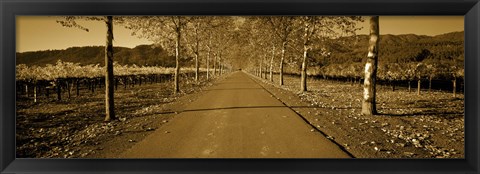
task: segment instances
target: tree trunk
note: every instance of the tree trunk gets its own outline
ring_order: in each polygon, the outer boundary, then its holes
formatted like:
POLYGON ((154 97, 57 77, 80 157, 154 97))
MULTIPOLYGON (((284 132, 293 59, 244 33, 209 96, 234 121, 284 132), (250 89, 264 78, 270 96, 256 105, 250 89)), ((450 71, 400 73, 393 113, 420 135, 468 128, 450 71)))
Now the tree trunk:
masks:
POLYGON ((209 42, 207 55, 206 64, 206 65, 207 72, 206 77, 208 81, 210 73, 209 70, 210 72, 209 68, 209 64, 211 52, 211 38, 209 38, 209 42))
POLYGON ((372 16, 370 19, 370 37, 367 60, 365 67, 364 93, 362 106, 362 110, 361 115, 373 115, 377 113, 376 108, 376 77, 377 69, 378 55, 379 33, 379 16, 372 16))
POLYGON ((220 75, 223 75, 225 66, 224 64, 221 64, 220 69, 220 75))
POLYGON ((268 73, 268 67, 266 63, 266 62, 265 60, 264 73, 264 79, 266 79, 267 81, 268 77, 268 75, 267 77, 268 73))
POLYGON ((260 65, 259 70, 260 74, 259 74, 261 79, 262 77, 263 79, 263 60, 264 59, 260 60, 260 65))
POLYGON ((201 23, 197 23, 196 27, 195 28, 196 37, 195 54, 195 82, 198 82, 199 78, 199 59, 198 61, 199 55, 199 45, 198 32, 198 28, 200 24, 201 23))
POLYGON ((282 46, 282 50, 280 63, 279 78, 279 85, 284 85, 283 73, 284 63, 285 54, 287 43, 286 41, 283 41, 282 46))
POLYGON ((176 40, 175 50, 176 64, 175 70, 174 83, 174 94, 176 94, 180 91, 179 88, 179 75, 180 67, 179 63, 180 55, 179 48, 180 50, 181 33, 179 32, 181 32, 179 28, 177 28, 176 35, 177 35, 176 40))
POLYGON ((111 16, 107 16, 107 22, 106 20, 107 30, 106 42, 105 51, 105 64, 106 68, 105 77, 105 102, 106 114, 104 122, 105 121, 110 121, 115 119, 116 118, 114 110, 114 87, 113 80, 114 76, 113 67, 113 54, 114 56, 113 47, 113 17, 111 16))
POLYGON ((198 53, 199 52, 195 53, 195 81, 198 82, 199 78, 199 66, 198 57, 198 53))
POLYGON ((308 35, 309 27, 307 24, 305 27, 304 39, 303 52, 303 57, 301 73, 301 80, 300 91, 302 92, 307 91, 307 76, 306 72, 307 70, 307 66, 308 44, 308 35))
POLYGON ((418 79, 417 84, 417 95, 420 95, 421 87, 421 79, 418 79))
POLYGON ((218 56, 218 69, 217 67, 218 71, 218 75, 221 75, 222 65, 222 60, 221 53, 219 53, 218 56))
POLYGON ((214 59, 213 70, 214 70, 212 75, 215 76, 216 76, 216 68, 217 70, 216 66, 217 62, 218 52, 217 52, 214 57, 214 59))
POLYGON ((272 44, 272 54, 270 62, 270 70, 269 79, 272 83, 273 81, 273 65, 275 53, 275 46, 276 45, 272 44))

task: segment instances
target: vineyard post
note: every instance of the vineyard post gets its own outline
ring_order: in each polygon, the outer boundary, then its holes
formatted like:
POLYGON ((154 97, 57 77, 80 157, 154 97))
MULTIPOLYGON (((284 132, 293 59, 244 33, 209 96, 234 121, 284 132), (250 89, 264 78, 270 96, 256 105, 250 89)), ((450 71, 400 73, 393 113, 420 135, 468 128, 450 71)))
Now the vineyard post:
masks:
POLYGON ((94 84, 94 79, 90 79, 89 81, 89 85, 92 93, 96 92, 95 91, 94 84))
POLYGON ((118 90, 118 81, 119 79, 118 78, 114 78, 115 82, 115 90, 118 90))
POLYGON ((136 81, 134 77, 135 76, 130 75, 129 78, 131 82, 132 83, 130 83, 132 88, 135 87, 136 81))
POLYGON ((78 98, 79 94, 79 79, 76 79, 76 95, 78 98))
POLYGON ((46 92, 46 98, 48 99, 50 95, 50 88, 48 87, 45 88, 46 92))
POLYGON ((392 87, 392 91, 395 91, 395 81, 393 79, 391 82, 392 87))
POLYGON ((26 81, 24 85, 25 86, 24 90, 25 88, 25 96, 28 97, 29 97, 28 83, 26 81))
POLYGON ((411 80, 408 80, 408 92, 411 92, 411 80))
POLYGON ((33 93, 34 97, 33 95, 34 99, 34 103, 38 102, 37 101, 37 93, 38 87, 37 80, 35 80, 34 83, 34 87, 33 91, 34 95, 33 93))
POLYGON ((70 100, 71 96, 71 89, 70 80, 69 78, 66 82, 66 86, 67 84, 66 88, 68 89, 66 89, 68 93, 68 97, 70 100))
POLYGON ((453 81, 452 79, 453 87, 453 97, 456 97, 456 85, 457 87, 456 83, 457 79, 455 75, 453 81))
POLYGON ((61 99, 61 81, 60 79, 56 79, 55 82, 56 89, 57 95, 57 100, 60 101, 61 99))
POLYGON ((429 85, 428 92, 431 92, 432 80, 432 75, 429 75, 429 85))

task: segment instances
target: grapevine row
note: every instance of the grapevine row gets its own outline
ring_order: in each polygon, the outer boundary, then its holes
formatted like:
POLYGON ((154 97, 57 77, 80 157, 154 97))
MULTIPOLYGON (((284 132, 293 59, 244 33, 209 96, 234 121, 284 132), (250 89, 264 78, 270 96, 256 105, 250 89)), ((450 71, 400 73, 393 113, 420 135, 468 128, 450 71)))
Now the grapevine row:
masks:
MULTIPOLYGON (((35 103, 42 96, 49 98, 51 93, 55 93, 58 100, 62 100, 62 95, 67 95, 69 99, 73 95, 80 96, 80 90, 91 91, 92 94, 98 89, 103 87, 105 79, 104 76, 105 69, 97 65, 90 65, 82 66, 77 63, 65 62, 59 61, 54 65, 49 64, 44 67, 34 66, 30 67, 23 64, 17 65, 16 73, 17 79, 16 83, 17 91, 17 95, 32 98, 35 103)), ((126 88, 149 83, 162 83, 171 81, 174 68, 154 67, 141 67, 134 65, 129 66, 127 65, 123 66, 118 64, 114 64, 115 75, 114 79, 115 91, 119 88, 128 89, 126 88)), ((195 73, 194 68, 183 68, 180 75, 186 78, 193 78, 195 73)), ((199 71, 205 72, 204 68, 199 71)))

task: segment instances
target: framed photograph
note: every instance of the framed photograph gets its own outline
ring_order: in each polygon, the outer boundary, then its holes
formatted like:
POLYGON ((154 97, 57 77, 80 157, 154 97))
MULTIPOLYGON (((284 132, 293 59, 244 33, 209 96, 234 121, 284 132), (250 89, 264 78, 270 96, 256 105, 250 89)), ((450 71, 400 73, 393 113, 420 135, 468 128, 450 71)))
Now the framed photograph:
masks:
POLYGON ((428 1, 270 1, 115 1, 1 1, 1 61, 0 173, 9 173, 246 173, 308 172, 317 173, 479 173, 478 94, 479 21, 480 7, 477 0, 459 2, 452 0, 428 1))

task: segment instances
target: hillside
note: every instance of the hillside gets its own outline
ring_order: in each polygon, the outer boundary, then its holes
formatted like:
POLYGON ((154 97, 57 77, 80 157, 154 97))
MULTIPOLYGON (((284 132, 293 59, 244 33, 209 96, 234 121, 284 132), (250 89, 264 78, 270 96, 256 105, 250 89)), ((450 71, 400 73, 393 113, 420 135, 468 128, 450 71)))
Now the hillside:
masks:
MULTIPOLYGON (((398 35, 381 35, 379 46, 379 62, 392 63, 425 62, 439 61, 463 63, 464 57, 464 31, 460 32, 455 32, 434 36, 416 35, 412 34, 398 35)), ((369 36, 365 35, 356 35, 358 36, 341 38, 333 41, 327 45, 328 49, 331 53, 330 57, 315 56, 311 61, 316 65, 320 65, 337 64, 353 62, 360 62, 365 61, 369 36)))
MULTIPOLYGON (((460 65, 463 64, 464 56, 463 50, 464 46, 464 31, 460 32, 455 32, 434 36, 416 35, 412 34, 398 35, 381 35, 379 50, 379 62, 387 62, 400 63, 430 61, 436 62, 441 61, 453 63, 455 62, 460 65)), ((53 64, 60 59, 65 62, 77 62, 83 65, 92 64, 97 64, 104 65, 104 47, 100 46, 88 46, 86 47, 74 47, 63 50, 53 50, 17 53, 17 64, 37 65, 42 66, 46 64, 53 64)), ((310 62, 311 66, 322 66, 332 64, 338 64, 356 62, 361 62, 365 60, 369 36, 365 35, 358 35, 353 37, 346 37, 334 40, 325 45, 331 54, 327 57, 317 55, 318 50, 313 52, 310 62)), ((114 60, 120 64, 155 65, 167 67, 171 67, 175 66, 175 60, 173 56, 169 56, 165 50, 160 47, 155 47, 152 45, 140 45, 134 48, 114 47, 114 60)), ((192 61, 182 61, 188 64, 192 61)))
MULTIPOLYGON (((16 63, 21 64, 43 66, 47 64, 54 64, 59 59, 65 62, 75 62, 83 65, 92 64, 97 64, 104 65, 104 47, 100 46, 87 46, 85 47, 73 47, 62 50, 52 50, 28 52, 20 53, 16 53, 16 63)), ((165 67, 171 67, 175 66, 175 61, 174 57, 168 55, 167 52, 160 47, 155 47, 152 45, 140 45, 134 48, 114 47, 114 60, 120 64, 124 65, 128 64, 129 65, 133 64, 140 65, 157 65, 165 67)))

